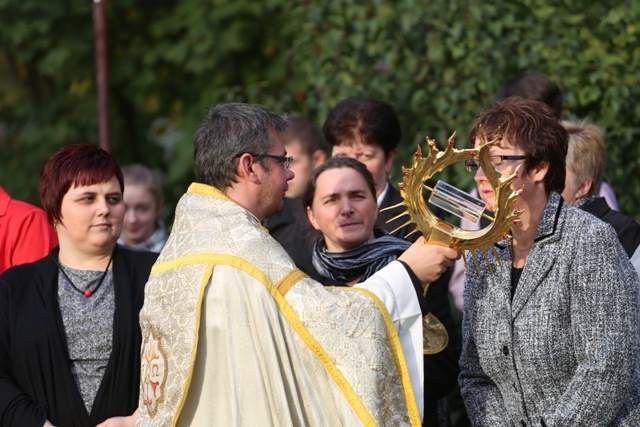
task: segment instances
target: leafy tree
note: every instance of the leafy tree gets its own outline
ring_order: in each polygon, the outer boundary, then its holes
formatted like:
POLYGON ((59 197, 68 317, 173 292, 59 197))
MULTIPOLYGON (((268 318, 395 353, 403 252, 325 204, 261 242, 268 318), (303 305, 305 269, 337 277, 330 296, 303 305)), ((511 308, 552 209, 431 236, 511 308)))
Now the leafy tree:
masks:
MULTIPOLYGON (((190 136, 206 109, 215 103, 246 99, 253 85, 258 89, 265 78, 282 79, 279 30, 281 18, 265 19, 269 15, 282 16, 283 3, 219 0, 211 3, 191 0, 154 2, 150 1, 112 0, 107 3, 111 148, 121 164, 139 162, 163 170, 167 177, 167 194, 170 204, 183 192, 187 182, 192 178, 190 136)), ((0 72, 3 77, 0 87, 0 145, 3 155, 0 161, 0 183, 16 197, 37 201, 36 187, 39 171, 48 157, 61 146, 76 143, 97 143, 97 131, 93 27, 91 2, 25 0, 18 2, 0 1, 0 72)))
MULTIPOLYGON (((520 73, 538 71, 558 82, 566 94, 566 118, 588 118, 606 129, 609 168, 604 175, 617 191, 622 210, 640 220, 634 201, 640 196, 640 187, 632 177, 638 176, 638 82, 638 28, 640 5, 635 3, 537 0, 484 2, 435 0, 427 3, 409 0, 357 2, 352 0, 314 1, 184 0, 180 1, 108 0, 107 7, 112 148, 121 163, 141 162, 166 172, 168 201, 175 201, 191 179, 191 135, 207 108, 219 102, 240 101, 260 103, 278 111, 304 115, 321 125, 328 110, 343 98, 354 95, 377 96, 394 104, 399 112, 404 134, 398 161, 407 165, 416 146, 428 135, 442 143, 457 130, 459 147, 466 145, 469 126, 476 112, 490 104, 499 84, 520 73)), ((52 0, 48 2, 0 0, 0 182, 16 196, 36 201, 35 186, 43 161, 61 145, 80 142, 97 143, 97 131, 91 2, 52 0)), ((460 167, 446 171, 442 178, 462 188, 472 187, 472 177, 460 167)))
MULTIPOLYGON (((640 196, 639 124, 640 58, 640 2, 523 0, 519 2, 380 0, 361 2, 353 0, 263 0, 107 0, 111 146, 120 163, 140 162, 165 172, 168 211, 193 178, 191 136, 206 110, 216 103, 234 101, 260 103, 277 111, 306 116, 321 125, 329 109, 346 96, 376 96, 395 104, 404 132, 397 163, 408 164, 415 149, 428 135, 442 144, 456 130, 459 146, 466 146, 469 127, 476 113, 490 104, 499 85, 517 74, 538 71, 560 84, 566 96, 566 118, 588 118, 605 129, 609 164, 605 176, 615 189, 623 212, 640 221, 636 203, 640 196)), ((84 0, 0 0, 0 182, 13 196, 37 202, 36 185, 41 166, 56 149, 69 143, 97 143, 97 129, 92 2, 84 0)), ((461 188, 472 188, 472 178, 460 165, 444 172, 441 178, 461 188)), ((399 164, 392 179, 399 180, 399 164)))

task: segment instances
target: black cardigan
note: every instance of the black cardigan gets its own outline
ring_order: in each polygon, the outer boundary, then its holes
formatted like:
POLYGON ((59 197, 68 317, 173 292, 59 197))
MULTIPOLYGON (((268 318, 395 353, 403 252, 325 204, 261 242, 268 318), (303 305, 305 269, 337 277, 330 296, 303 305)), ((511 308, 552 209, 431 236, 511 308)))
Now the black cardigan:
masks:
POLYGON ((138 406, 141 334, 138 315, 143 303, 144 287, 157 254, 131 251, 118 246, 114 256, 113 265, 115 300, 114 329, 111 355, 93 405, 92 412, 88 414, 70 369, 70 363, 62 318, 57 298, 58 282, 58 268, 51 256, 57 257, 58 247, 50 255, 33 263, 13 267, 0 275, 0 426, 42 426, 47 418, 55 425, 73 427, 92 427, 110 417, 131 415, 138 406))

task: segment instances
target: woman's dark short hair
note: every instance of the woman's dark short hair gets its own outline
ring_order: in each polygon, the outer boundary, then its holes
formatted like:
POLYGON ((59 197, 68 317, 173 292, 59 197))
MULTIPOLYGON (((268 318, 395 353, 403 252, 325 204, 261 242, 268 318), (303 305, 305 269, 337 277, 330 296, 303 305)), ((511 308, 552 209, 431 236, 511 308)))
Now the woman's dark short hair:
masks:
POLYGON ((306 208, 312 206, 315 195, 317 179, 322 173, 332 169, 349 168, 353 169, 359 173, 364 179, 374 199, 376 199, 376 194, 374 181, 372 175, 363 163, 355 159, 347 157, 332 157, 312 171, 306 186, 305 191, 302 197, 303 205, 306 208))
POLYGON ((349 145, 359 137, 364 144, 379 146, 387 156, 399 145, 401 138, 401 128, 396 112, 393 106, 383 101, 373 98, 350 97, 337 104, 328 114, 323 127, 323 131, 326 142, 332 147, 338 145, 349 145))
POLYGON ((38 188, 43 207, 47 214, 49 222, 53 224, 61 220, 61 206, 63 198, 70 188, 77 186, 84 186, 107 182, 115 176, 120 184, 120 190, 124 191, 124 183, 121 169, 113 156, 97 146, 86 144, 77 144, 64 147, 57 151, 46 163, 40 175, 38 188))
POLYGON ((489 141, 501 135, 513 145, 523 150, 525 157, 522 173, 526 174, 535 167, 544 163, 548 164, 548 171, 544 179, 545 188, 547 192, 555 190, 561 194, 565 184, 565 163, 568 147, 568 134, 559 117, 554 110, 542 102, 515 97, 510 97, 479 113, 474 120, 470 136, 470 141, 472 145, 478 136, 489 141))

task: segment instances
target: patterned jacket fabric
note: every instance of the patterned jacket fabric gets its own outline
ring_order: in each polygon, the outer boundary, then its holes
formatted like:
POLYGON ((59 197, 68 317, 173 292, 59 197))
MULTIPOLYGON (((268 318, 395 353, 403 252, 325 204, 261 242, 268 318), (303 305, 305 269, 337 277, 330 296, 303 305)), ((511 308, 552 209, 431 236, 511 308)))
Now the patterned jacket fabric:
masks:
POLYGON ((511 294, 511 240, 504 240, 494 246, 500 261, 488 250, 488 260, 478 251, 476 255, 481 269, 477 272, 472 259, 465 277, 463 343, 459 384, 472 425, 493 427, 519 425, 552 426, 640 426, 640 379, 636 368, 638 361, 639 284, 638 277, 612 228, 586 212, 566 205, 557 193, 551 193, 533 246, 512 299, 511 294))

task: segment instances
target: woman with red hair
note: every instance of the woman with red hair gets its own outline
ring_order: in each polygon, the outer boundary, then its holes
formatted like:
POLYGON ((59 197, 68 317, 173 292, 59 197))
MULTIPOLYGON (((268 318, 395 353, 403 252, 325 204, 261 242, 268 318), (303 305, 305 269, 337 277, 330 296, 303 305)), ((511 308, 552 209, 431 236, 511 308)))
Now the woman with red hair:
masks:
POLYGON ((92 145, 72 145, 61 149, 46 163, 40 176, 39 191, 43 206, 58 235, 59 245, 47 256, 35 262, 11 268, 0 276, 0 426, 59 426, 133 425, 138 404, 139 360, 141 338, 138 317, 143 302, 144 286, 157 255, 145 252, 133 252, 116 245, 121 232, 125 209, 123 201, 123 175, 113 156, 92 145))

